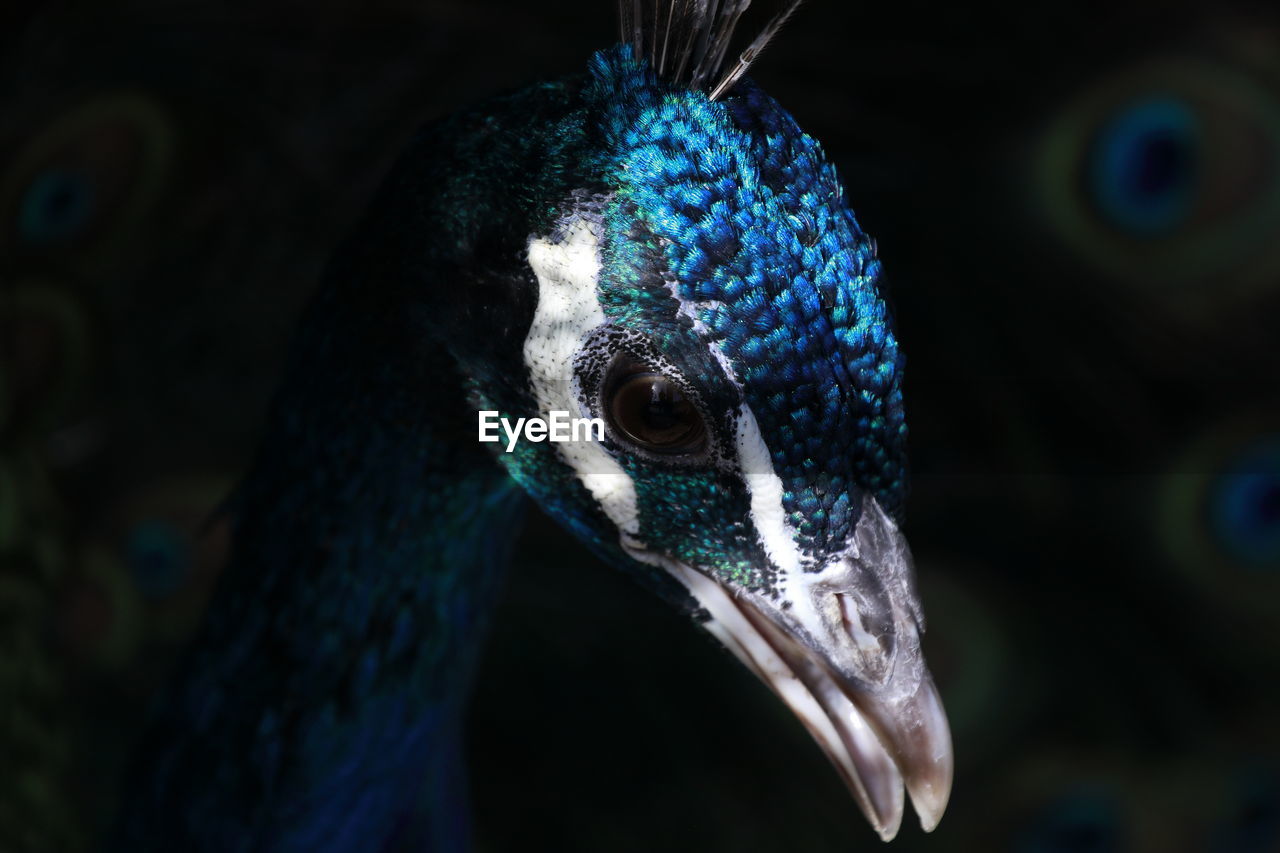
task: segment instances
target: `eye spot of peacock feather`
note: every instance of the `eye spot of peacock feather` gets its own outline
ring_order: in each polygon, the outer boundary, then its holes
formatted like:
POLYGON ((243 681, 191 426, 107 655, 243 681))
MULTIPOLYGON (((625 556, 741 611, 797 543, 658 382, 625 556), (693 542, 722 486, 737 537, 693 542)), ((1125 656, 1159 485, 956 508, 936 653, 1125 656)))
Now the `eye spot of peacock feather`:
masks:
POLYGON ((1154 495, 1158 511, 1152 514, 1157 540, 1182 581, 1215 605, 1227 609, 1240 625, 1265 632, 1271 630, 1280 600, 1280 433, 1273 415, 1234 418, 1212 426, 1171 459, 1154 495))
POLYGON ((1235 559, 1258 570, 1280 571, 1280 438, 1247 447, 1210 482, 1206 505, 1210 526, 1222 548, 1235 559))
POLYGON ((1167 232, 1183 223, 1190 212, 1190 206, 1195 197, 1203 153, 1201 131, 1197 117, 1190 106, 1180 98, 1153 96, 1122 106, 1098 131, 1089 156, 1087 181, 1091 197, 1100 214, 1117 226, 1140 236, 1167 232))
POLYGON ((1254 287, 1272 288, 1280 263, 1272 237, 1280 225, 1280 100, 1274 82, 1250 64, 1230 55, 1198 58, 1172 55, 1134 63, 1085 87, 1047 122, 1032 151, 1035 219, 1045 223, 1050 233, 1081 260, 1126 283, 1158 287, 1180 302, 1213 296, 1213 304, 1221 304, 1224 290, 1246 295, 1254 287))
POLYGON ((63 242, 74 237, 91 218, 96 201, 94 185, 84 171, 53 168, 34 177, 20 202, 18 226, 20 236, 34 246, 43 246, 63 242))
POLYGON ((0 234, 0 252, 48 261, 56 250, 58 263, 102 258, 104 253, 120 248, 120 239, 155 203, 169 170, 173 147, 172 130, 163 109, 149 98, 138 93, 115 93, 92 98, 73 106, 31 136, 12 158, 10 167, 0 179, 0 214, 8 224, 0 234))
POLYGON ((147 519, 137 523, 130 532, 125 546, 127 561, 138 589, 148 598, 160 598, 172 594, 183 585, 191 565, 190 549, 186 534, 177 530, 169 523, 160 519, 147 519))

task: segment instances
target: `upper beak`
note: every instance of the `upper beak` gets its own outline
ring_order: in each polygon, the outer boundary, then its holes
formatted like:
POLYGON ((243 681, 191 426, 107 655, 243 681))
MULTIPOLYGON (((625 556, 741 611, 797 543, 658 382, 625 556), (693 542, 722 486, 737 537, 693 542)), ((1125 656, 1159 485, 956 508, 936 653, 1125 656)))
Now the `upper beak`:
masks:
POLYGON ((952 784, 953 758, 949 727, 938 693, 922 657, 919 638, 924 622, 915 588, 910 553, 904 538, 873 498, 867 496, 853 542, 840 560, 798 577, 784 578, 777 596, 731 588, 682 564, 669 567, 712 616, 706 627, 763 680, 792 708, 832 761, 872 825, 886 842, 897 834, 904 810, 904 784, 925 831, 933 830, 944 812, 952 784))

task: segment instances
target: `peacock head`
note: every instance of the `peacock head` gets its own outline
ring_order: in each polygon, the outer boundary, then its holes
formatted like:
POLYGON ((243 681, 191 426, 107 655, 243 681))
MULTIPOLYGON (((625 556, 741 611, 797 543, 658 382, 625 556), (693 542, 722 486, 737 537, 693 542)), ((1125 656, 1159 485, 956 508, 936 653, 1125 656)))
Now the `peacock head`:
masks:
MULTIPOLYGON (((682 604, 792 707, 828 754, 880 836, 894 837, 904 812, 904 783, 926 830, 937 824, 950 793, 952 763, 949 727, 919 645, 924 624, 907 545, 897 526, 906 491, 903 361, 882 287, 874 242, 862 232, 821 149, 774 101, 745 79, 718 100, 697 88, 670 84, 624 46, 595 56, 578 110, 556 131, 558 139, 589 139, 590 161, 575 167, 585 178, 556 204, 548 225, 527 243, 527 280, 537 289, 536 308, 523 344, 524 409, 506 415, 549 418, 556 412, 598 420, 603 430, 566 441, 516 441, 499 459, 546 511, 604 556, 682 604)), ((500 397, 477 385, 482 409, 500 397)))

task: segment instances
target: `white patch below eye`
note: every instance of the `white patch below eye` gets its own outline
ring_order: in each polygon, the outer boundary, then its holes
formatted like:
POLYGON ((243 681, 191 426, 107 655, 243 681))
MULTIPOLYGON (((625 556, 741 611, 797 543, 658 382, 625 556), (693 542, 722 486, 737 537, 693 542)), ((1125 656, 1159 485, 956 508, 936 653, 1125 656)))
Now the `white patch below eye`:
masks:
POLYGON ((739 405, 737 424, 736 447, 742 478, 750 494, 750 514, 765 551, 773 565, 786 578, 800 573, 802 563, 802 555, 795 541, 795 531, 787 517, 783 505, 783 483, 773 467, 771 457, 752 412, 747 403, 739 405))
MULTIPOLYGON (((569 222, 559 241, 549 236, 531 238, 528 250, 528 262, 539 284, 537 308, 522 351, 540 414, 546 418, 552 410, 568 411, 585 417, 572 390, 574 357, 592 331, 607 322, 596 295, 601 265, 599 254, 599 224, 581 216, 569 222)), ((556 448, 625 539, 636 536, 639 528, 635 483, 618 462, 595 440, 560 442, 556 448)))

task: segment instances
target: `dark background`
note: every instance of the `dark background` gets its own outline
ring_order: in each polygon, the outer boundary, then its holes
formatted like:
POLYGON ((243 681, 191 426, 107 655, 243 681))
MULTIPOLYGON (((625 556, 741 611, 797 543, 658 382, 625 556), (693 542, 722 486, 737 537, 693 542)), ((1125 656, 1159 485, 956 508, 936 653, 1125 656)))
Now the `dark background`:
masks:
MULTIPOLYGON (((861 224, 880 241, 907 356, 915 488, 907 520, 930 624, 925 646, 951 715, 957 755, 955 794, 939 830, 925 837, 909 816, 896 850, 1040 852, 1280 851, 1280 110, 1280 14, 1264 5, 1120 2, 960 8, 812 0, 753 72, 840 165, 861 224)), ((5 4, 0 17, 0 851, 87 850, 112 814, 121 770, 149 695, 196 624, 226 545, 224 525, 201 526, 241 472, 255 441, 293 323, 323 264, 417 124, 496 92, 576 70, 615 35, 612 2, 322 2, 288 3, 165 2, 5 4)), ((535 514, 527 528, 484 660, 470 726, 475 814, 481 850, 878 850, 879 843, 800 724, 753 677, 692 627, 535 514)))

